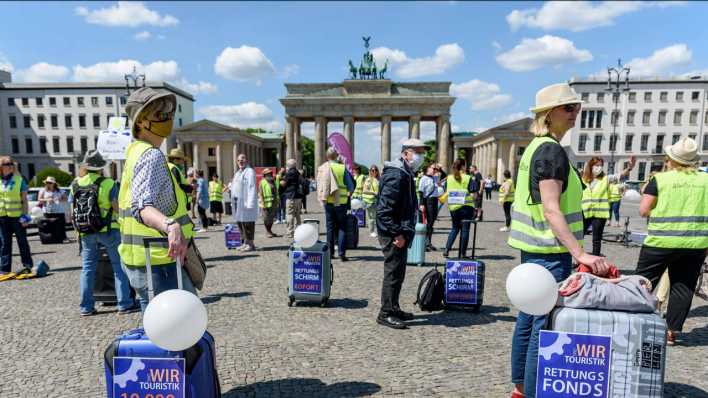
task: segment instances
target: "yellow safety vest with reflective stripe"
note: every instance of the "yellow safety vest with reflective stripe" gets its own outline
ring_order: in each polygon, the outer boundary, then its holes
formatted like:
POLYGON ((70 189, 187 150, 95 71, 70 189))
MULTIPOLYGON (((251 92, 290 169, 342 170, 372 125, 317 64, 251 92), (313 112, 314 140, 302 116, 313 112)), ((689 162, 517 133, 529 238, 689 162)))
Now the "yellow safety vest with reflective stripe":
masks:
MULTIPOLYGON (((512 221, 508 244, 513 247, 526 252, 543 254, 560 253, 567 253, 568 251, 554 235, 549 224, 544 215, 542 203, 531 203, 530 181, 530 164, 534 153, 541 144, 549 143, 561 145, 549 136, 534 138, 524 153, 520 162, 515 193, 516 199, 512 206, 512 221)), ((567 188, 560 196, 560 208, 573 235, 581 246, 583 241, 583 217, 581 205, 582 191, 582 184, 576 171, 571 167, 569 171, 567 188)))
MULTIPOLYGON (((110 193, 115 183, 114 179, 108 178, 104 178, 99 187, 98 194, 98 206, 100 210, 101 217, 105 218, 111 208, 110 193)), ((79 187, 84 187, 93 184, 101 176, 94 172, 89 172, 85 176, 77 178, 76 181, 79 187)), ((114 211, 112 215, 111 229, 119 229, 119 225, 117 221, 118 216, 114 211)), ((108 231, 108 227, 105 227, 98 232, 103 233, 108 231)), ((72 195, 75 194, 72 188, 72 195)))
POLYGON ((223 184, 219 181, 210 181, 209 184, 209 201, 213 201, 222 202, 223 198, 223 184))
POLYGON ((500 191, 500 196, 499 201, 502 203, 509 202, 513 202, 514 200, 514 196, 515 190, 514 183, 512 179, 508 179, 500 186, 499 193, 500 191), (508 182, 509 190, 507 193, 504 188, 504 187, 508 182))
POLYGON ((364 182, 363 187, 363 191, 362 195, 363 197, 363 201, 368 204, 373 204, 376 200, 378 194, 379 188, 379 182, 377 178, 369 176, 364 182))
POLYGON ((4 216, 16 218, 22 216, 22 202, 21 195, 22 177, 14 174, 13 176, 7 185, 0 182, 0 217, 4 217, 4 216))
MULTIPOLYGON (((146 265, 145 250, 142 238, 155 237, 166 237, 162 232, 140 223, 133 217, 131 212, 132 194, 131 187, 134 169, 142 154, 153 146, 145 141, 136 140, 130 144, 126 150, 126 162, 123 170, 119 195, 119 220, 121 236, 121 243, 119 247, 119 252, 122 262, 128 266, 137 267, 142 267, 146 265)), ((194 236, 193 225, 186 209, 186 194, 178 186, 178 182, 170 171, 166 161, 165 165, 172 183, 172 191, 176 198, 177 205, 174 214, 164 215, 172 218, 180 225, 185 238, 189 239, 194 236)), ((174 264, 174 260, 168 254, 167 244, 158 245, 154 244, 150 246, 151 265, 156 266, 174 264)))
POLYGON ((609 186, 607 176, 602 176, 604 177, 597 178, 592 190, 589 184, 583 192, 582 199, 582 208, 585 218, 609 218, 609 186))
POLYGON ((610 190, 609 197, 609 202, 612 203, 620 202, 621 200, 621 193, 619 185, 615 183, 611 183, 609 186, 609 192, 610 190))
POLYGON ((648 224, 648 234, 643 244, 650 247, 667 248, 700 249, 708 248, 708 173, 693 171, 671 171, 658 173, 654 176, 658 190, 656 206, 652 209, 648 224))
MULTIPOLYGON (((273 195, 273 191, 270 185, 264 177, 260 182, 260 187, 262 194, 264 208, 271 208, 273 205, 274 196, 273 195)), ((277 193, 277 187, 276 190, 277 193)))
POLYGON ((363 195, 363 187, 365 176, 360 174, 355 179, 355 188, 352 194, 352 199, 362 199, 363 195))
MULTIPOLYGON (((168 162, 168 166, 170 170, 171 173, 177 172, 180 177, 180 182, 179 180, 180 185, 185 185, 185 186, 189 185, 189 183, 186 177, 180 168, 175 164, 171 162, 168 162)), ((191 194, 187 195, 187 203, 191 203, 192 199, 191 194)))
MULTIPOLYGON (((345 169, 345 165, 338 163, 330 162, 330 166, 335 178, 337 182, 339 195, 338 202, 339 206, 340 205, 346 204, 348 200, 348 191, 346 185, 344 181, 345 169)), ((327 203, 334 204, 335 195, 332 192, 327 198, 327 203)))
POLYGON ((465 206, 474 207, 474 199, 473 194, 468 191, 469 183, 470 185, 471 176, 463 173, 461 176, 461 181, 457 181, 453 175, 449 176, 446 181, 446 190, 448 198, 448 207, 450 211, 454 211, 459 209, 465 206), (465 194, 464 199, 465 197, 464 205, 456 204, 450 204, 449 200, 450 196, 450 192, 464 192, 465 194))

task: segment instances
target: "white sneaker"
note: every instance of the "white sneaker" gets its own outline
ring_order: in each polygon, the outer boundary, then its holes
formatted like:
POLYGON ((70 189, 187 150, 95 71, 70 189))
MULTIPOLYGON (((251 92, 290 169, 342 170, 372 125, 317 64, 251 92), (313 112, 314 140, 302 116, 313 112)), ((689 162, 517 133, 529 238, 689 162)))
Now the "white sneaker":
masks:
POLYGON ((370 232, 370 237, 376 238, 378 236, 376 232, 372 232, 371 234, 370 232))
POLYGON ((501 232, 508 232, 509 230, 509 228, 505 226, 503 227, 502 227, 498 230, 501 232))

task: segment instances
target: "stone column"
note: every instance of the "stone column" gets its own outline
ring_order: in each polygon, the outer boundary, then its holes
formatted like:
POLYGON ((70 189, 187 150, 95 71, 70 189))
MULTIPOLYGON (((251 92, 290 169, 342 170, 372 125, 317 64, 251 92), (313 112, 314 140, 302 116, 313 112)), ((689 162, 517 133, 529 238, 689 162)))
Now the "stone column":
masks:
POLYGON ((450 124, 449 115, 443 115, 438 118, 437 122, 439 125, 440 135, 438 143, 439 153, 438 157, 439 161, 445 170, 449 170, 450 166, 450 158, 449 160, 450 152, 450 124))
MULTIPOLYGON (((295 145, 294 144, 295 150, 294 158, 296 161, 298 169, 302 167, 302 153, 301 142, 302 144, 301 135, 301 120, 297 118, 293 118, 293 126, 292 126, 295 145)), ((285 164, 283 160, 283 165, 285 164)))
POLYGON ((512 141, 510 145, 509 152, 508 168, 512 174, 512 178, 516 178, 515 172, 516 164, 516 150, 517 152, 516 142, 512 141))
POLYGON ((285 133, 286 151, 286 155, 288 158, 292 158, 296 150, 295 147, 295 141, 293 128, 293 124, 292 122, 293 118, 289 116, 285 116, 285 133))
POLYGON ((351 160, 355 161, 356 156, 355 151, 355 122, 353 116, 345 116, 343 119, 343 129, 344 135, 348 142, 350 146, 353 159, 351 160))
POLYGON ((391 116, 383 116, 381 120, 381 162, 382 166, 385 161, 390 161, 391 157, 391 116))
POLYGON ((327 122, 326 118, 322 117, 317 117, 315 120, 315 125, 314 154, 315 158, 314 160, 315 164, 314 167, 316 168, 324 162, 326 149, 327 122))
POLYGON ((491 155, 490 168, 487 174, 491 174, 492 176, 496 176, 498 168, 498 164, 497 160, 498 158, 497 149, 498 145, 496 141, 493 141, 490 147, 490 157, 491 155))
POLYGON ((220 179, 222 179, 223 178, 222 171, 223 170, 221 162, 222 158, 221 153, 221 147, 222 149, 221 143, 217 142, 215 150, 216 150, 216 166, 217 170, 216 172, 220 179))
POLYGON ((195 141, 192 143, 193 153, 193 166, 195 169, 199 169, 200 167, 199 163, 200 159, 199 154, 199 143, 195 141))
POLYGON ((420 120, 421 120, 420 116, 416 115, 409 117, 409 138, 420 138, 420 120))

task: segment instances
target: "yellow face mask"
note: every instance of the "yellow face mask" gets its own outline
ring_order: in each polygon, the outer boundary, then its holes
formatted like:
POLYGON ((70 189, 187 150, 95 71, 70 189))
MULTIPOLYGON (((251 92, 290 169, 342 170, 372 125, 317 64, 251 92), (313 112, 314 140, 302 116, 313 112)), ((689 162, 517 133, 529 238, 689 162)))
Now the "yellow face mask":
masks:
POLYGON ((173 119, 169 119, 164 121, 159 121, 142 120, 142 128, 158 136, 165 138, 171 134, 173 125, 173 119))

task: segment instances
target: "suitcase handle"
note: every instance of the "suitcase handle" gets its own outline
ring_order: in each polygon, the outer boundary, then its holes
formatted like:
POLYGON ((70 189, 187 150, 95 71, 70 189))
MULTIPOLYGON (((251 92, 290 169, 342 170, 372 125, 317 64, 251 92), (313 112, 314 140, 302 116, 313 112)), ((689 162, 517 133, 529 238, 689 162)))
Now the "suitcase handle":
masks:
MULTIPOLYGON (((476 247, 477 222, 476 220, 463 220, 462 219, 461 224, 470 223, 474 225, 473 231, 473 235, 472 240, 473 238, 472 247, 472 259, 475 259, 476 247)), ((462 244, 460 243, 458 251, 458 258, 462 259, 464 254, 466 254, 462 252, 462 244)))
MULTIPOLYGON (((152 238, 143 238, 143 244, 145 249, 146 267, 146 276, 148 288, 148 301, 151 301, 154 297, 154 287, 151 261, 150 248, 151 244, 157 244, 168 245, 168 238, 164 237, 156 237, 152 238)), ((176 261, 177 273, 176 271, 178 289, 183 290, 182 269, 182 259, 178 258, 176 261)))

